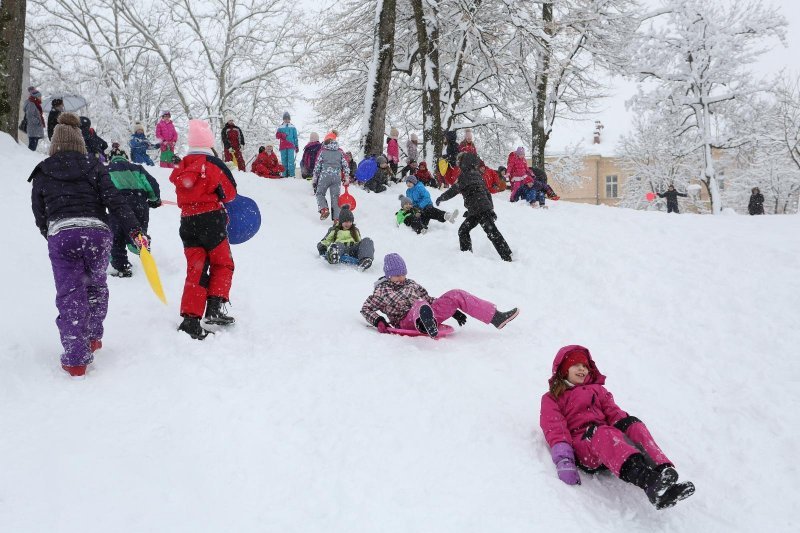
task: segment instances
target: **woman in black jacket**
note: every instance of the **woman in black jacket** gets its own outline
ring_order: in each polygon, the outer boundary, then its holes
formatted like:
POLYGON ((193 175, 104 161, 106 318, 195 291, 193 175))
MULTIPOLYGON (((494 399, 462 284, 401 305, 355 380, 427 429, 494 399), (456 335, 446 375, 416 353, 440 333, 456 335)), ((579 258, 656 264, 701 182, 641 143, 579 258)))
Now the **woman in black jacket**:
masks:
POLYGON ((461 172, 456 183, 436 199, 436 205, 453 197, 457 194, 462 194, 465 207, 467 211, 464 215, 466 219, 459 228, 458 232, 461 251, 472 251, 470 231, 478 225, 482 227, 502 259, 510 262, 512 253, 509 246, 495 224, 496 215, 493 209, 493 201, 480 172, 477 170, 479 163, 479 158, 473 153, 466 152, 459 155, 458 161, 461 172))
POLYGON ((52 140, 53 135, 55 127, 58 123, 58 117, 64 110, 63 100, 61 98, 57 98, 52 100, 51 109, 48 115, 47 127, 48 133, 48 139, 52 140))
POLYGON ((751 195, 748 206, 748 210, 750 215, 764 215, 764 196, 760 192, 759 187, 754 187, 751 192, 751 195))

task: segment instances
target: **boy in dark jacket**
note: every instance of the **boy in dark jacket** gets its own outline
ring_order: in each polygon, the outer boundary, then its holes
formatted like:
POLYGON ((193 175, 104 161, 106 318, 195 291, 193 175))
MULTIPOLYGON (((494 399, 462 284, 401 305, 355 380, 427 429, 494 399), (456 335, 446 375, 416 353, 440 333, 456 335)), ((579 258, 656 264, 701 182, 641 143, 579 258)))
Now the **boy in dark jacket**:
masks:
POLYGON ((106 274, 112 242, 112 234, 108 225, 107 209, 118 219, 120 224, 139 248, 148 245, 146 237, 141 234, 140 226, 125 200, 113 184, 105 167, 94 158, 86 156, 86 149, 79 126, 80 120, 74 113, 62 113, 53 134, 48 158, 35 167, 29 179, 32 183, 32 209, 37 227, 48 242, 48 249, 57 291, 56 300, 59 315, 56 321, 64 350, 61 359, 62 368, 74 376, 82 376, 93 359, 93 352, 102 347, 103 322, 107 313, 109 292, 106 282, 106 274))
POLYGON ((669 185, 668 190, 663 193, 658 193, 659 197, 667 199, 667 212, 679 214, 678 196, 686 197, 688 194, 678 192, 673 185, 669 185))
POLYGON ((494 211, 492 198, 480 173, 477 169, 479 162, 478 156, 469 152, 464 152, 459 157, 459 166, 461 171, 458 179, 453 186, 436 199, 436 205, 453 197, 457 194, 462 194, 466 211, 464 215, 466 219, 459 228, 458 232, 461 251, 472 251, 470 232, 476 225, 481 225, 500 256, 505 261, 512 261, 512 253, 509 246, 495 224, 496 216, 494 211))
POLYGON ((64 111, 64 106, 62 98, 54 98, 51 103, 51 109, 48 115, 47 127, 48 133, 48 139, 52 139, 53 134, 55 128, 58 123, 58 118, 60 114, 64 111))
POLYGON ((404 225, 409 227, 418 234, 423 234, 427 232, 427 225, 422 218, 422 211, 419 209, 414 207, 411 199, 403 195, 399 195, 399 199, 401 203, 401 209, 395 213, 397 225, 404 225))
POLYGON ((88 117, 82 116, 80 119, 80 126, 84 141, 87 154, 94 156, 102 161, 105 161, 105 152, 108 147, 108 143, 97 135, 95 131, 91 126, 91 121, 88 117))
MULTIPOLYGON (((124 198, 136 218, 143 233, 147 234, 149 222, 149 208, 158 208, 161 204, 159 184, 142 166, 130 163, 124 151, 120 151, 117 155, 112 155, 108 169, 111 180, 124 198)), ((122 221, 112 214, 110 218, 110 226, 113 233, 113 244, 111 252, 111 265, 114 270, 110 275, 118 277, 132 277, 131 263, 128 261, 127 250, 130 244, 130 238, 122 221)))

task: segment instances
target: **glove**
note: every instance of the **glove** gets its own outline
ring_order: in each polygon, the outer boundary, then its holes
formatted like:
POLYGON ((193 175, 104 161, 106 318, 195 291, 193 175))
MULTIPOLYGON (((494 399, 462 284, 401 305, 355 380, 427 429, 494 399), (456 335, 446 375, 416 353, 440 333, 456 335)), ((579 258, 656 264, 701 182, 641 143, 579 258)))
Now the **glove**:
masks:
POLYGON ((560 200, 560 197, 558 195, 554 195, 550 198, 554 201, 556 201, 560 200))
POLYGON ((571 445, 565 442, 560 442, 551 447, 551 457, 557 469, 557 474, 560 480, 569 485, 578 485, 582 483, 574 461, 574 452, 571 445))
POLYGON ((460 326, 464 326, 467 320, 467 316, 462 312, 460 310, 456 310, 456 311, 452 316, 460 326))
POLYGON ((131 234, 131 238, 134 244, 140 249, 145 248, 150 249, 148 236, 144 235, 140 230, 134 230, 131 234))
POLYGON ((388 322, 382 317, 378 317, 375 322, 376 327, 380 333, 387 333, 389 326, 388 322))
POLYGON ((159 199, 160 200, 149 201, 147 202, 149 207, 150 208, 154 209, 159 207, 162 205, 162 201, 159 199))
POLYGON ((441 198, 437 198, 435 202, 435 205, 438 207, 439 206, 441 202, 441 198))

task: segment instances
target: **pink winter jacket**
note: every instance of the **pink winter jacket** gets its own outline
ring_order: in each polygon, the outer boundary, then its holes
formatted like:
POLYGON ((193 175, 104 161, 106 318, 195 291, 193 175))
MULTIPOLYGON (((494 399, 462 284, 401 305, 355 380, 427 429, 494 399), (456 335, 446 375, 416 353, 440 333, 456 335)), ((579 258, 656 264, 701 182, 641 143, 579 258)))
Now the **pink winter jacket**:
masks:
POLYGON ((400 162, 399 161, 399 146, 397 140, 391 137, 387 144, 387 151, 388 161, 396 163, 400 162))
POLYGON ((573 350, 583 350, 589 361, 590 372, 584 383, 569 388, 556 400, 550 392, 543 395, 541 400, 540 425, 547 442, 550 447, 559 442, 565 442, 571 444, 575 441, 580 441, 589 424, 604 425, 612 425, 629 415, 615 403, 611 393, 604 387, 605 377, 598 370, 587 348, 577 345, 569 345, 560 349, 553 362, 552 373, 549 383, 561 378, 557 375, 558 368, 565 356, 573 350))
POLYGON ((173 122, 171 121, 160 120, 157 125, 155 134, 156 138, 164 142, 172 143, 176 143, 178 139, 178 135, 175 127, 173 122))
MULTIPOLYGON (((508 157, 507 164, 507 175, 511 178, 524 178, 527 174, 528 171, 527 162, 525 158, 517 156, 515 152, 511 152, 508 157)), ((512 181, 518 181, 517 179, 512 181)))

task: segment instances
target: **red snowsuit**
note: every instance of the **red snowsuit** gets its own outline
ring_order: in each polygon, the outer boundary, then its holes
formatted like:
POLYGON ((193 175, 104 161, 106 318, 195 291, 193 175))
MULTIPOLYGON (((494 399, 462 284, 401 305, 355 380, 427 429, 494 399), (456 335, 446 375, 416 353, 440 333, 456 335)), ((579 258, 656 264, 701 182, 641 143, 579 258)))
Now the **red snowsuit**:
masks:
POLYGON ((489 191, 493 194, 497 193, 504 189, 503 187, 501 190, 501 185, 499 176, 497 172, 485 166, 482 174, 483 180, 484 180, 489 191))
POLYGON ((477 155, 477 150, 475 144, 470 141, 464 140, 458 145, 459 153, 465 153, 463 152, 472 153, 477 155))
POLYGON ((193 153, 186 156, 172 172, 169 180, 176 186, 177 204, 181 209, 180 236, 183 242, 187 265, 187 271, 180 311, 183 317, 202 317, 208 296, 217 296, 228 302, 234 266, 227 234, 227 214, 223 205, 236 197, 236 184, 230 171, 221 160, 211 155, 193 153))
POLYGON ((279 162, 276 153, 269 153, 265 151, 259 154, 251 166, 251 172, 265 178, 278 179, 282 177, 280 173, 286 169, 279 162))
POLYGON ((515 152, 511 152, 508 157, 507 164, 507 175, 511 185, 512 195, 522 184, 522 183, 528 175, 527 160, 523 157, 519 157, 515 152))
POLYGON ((611 393, 604 387, 605 377, 598 370, 588 349, 577 345, 570 345, 559 349, 553 363, 553 373, 549 383, 563 378, 558 375, 558 369, 563 359, 572 351, 583 351, 589 362, 590 372, 583 384, 570 387, 556 399, 550 392, 543 395, 541 402, 540 425, 549 446, 562 442, 572 445, 577 462, 585 468, 592 470, 605 466, 618 477, 622 465, 632 455, 641 452, 635 447, 639 444, 657 465, 671 462, 657 445, 644 424, 638 419, 629 415, 616 404, 611 393))

